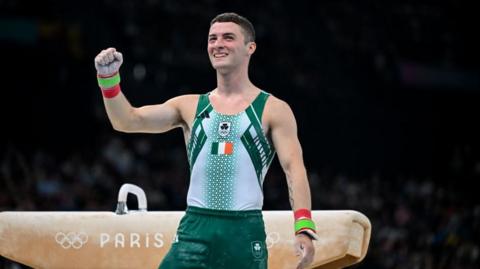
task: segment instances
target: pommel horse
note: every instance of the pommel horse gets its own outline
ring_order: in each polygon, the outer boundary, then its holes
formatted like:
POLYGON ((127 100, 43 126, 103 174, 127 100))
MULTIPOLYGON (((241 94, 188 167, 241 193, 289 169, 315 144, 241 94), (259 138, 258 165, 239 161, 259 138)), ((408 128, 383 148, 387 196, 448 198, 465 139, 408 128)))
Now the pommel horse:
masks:
MULTIPOLYGON (((178 224, 184 212, 148 212, 146 197, 142 189, 132 184, 124 184, 120 190, 116 212, 0 212, 0 255, 12 260, 34 268, 56 269, 73 268, 84 269, 135 268, 157 268, 173 242, 178 224), (139 210, 127 210, 126 201, 129 193, 137 195, 139 210)), ((338 211, 312 211, 312 217, 316 224, 320 240, 314 242, 316 249, 315 259, 310 268, 332 269, 343 268, 358 263, 364 259, 368 249, 371 232, 371 224, 366 216, 356 211, 348 210, 338 211)), ((263 211, 267 237, 266 243, 269 253, 269 269, 292 269, 298 261, 293 248, 293 219, 291 211, 263 211)))

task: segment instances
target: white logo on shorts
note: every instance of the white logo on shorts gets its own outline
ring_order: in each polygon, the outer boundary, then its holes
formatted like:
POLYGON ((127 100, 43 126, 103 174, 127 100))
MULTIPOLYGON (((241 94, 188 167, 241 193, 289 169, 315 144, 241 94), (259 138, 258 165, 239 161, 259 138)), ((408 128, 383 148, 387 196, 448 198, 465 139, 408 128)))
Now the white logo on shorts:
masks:
POLYGON ((263 252, 262 245, 260 241, 253 241, 252 243, 251 241, 252 249, 252 253, 254 257, 254 258, 258 259, 262 257, 263 256, 263 252))
POLYGON ((55 241, 65 249, 69 249, 71 248, 75 249, 79 249, 85 245, 88 240, 88 236, 86 233, 82 232, 71 232, 67 233, 59 232, 55 235, 55 241))

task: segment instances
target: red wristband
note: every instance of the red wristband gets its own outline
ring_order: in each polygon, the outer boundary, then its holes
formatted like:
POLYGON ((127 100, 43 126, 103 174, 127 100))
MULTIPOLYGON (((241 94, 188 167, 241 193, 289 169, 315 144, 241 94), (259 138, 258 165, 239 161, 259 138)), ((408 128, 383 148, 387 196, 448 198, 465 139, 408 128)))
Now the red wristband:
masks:
POLYGON ((113 98, 119 94, 121 90, 120 85, 121 84, 118 84, 110 88, 101 88, 102 94, 104 97, 108 99, 113 98))
POLYGON ((294 216, 295 220, 304 219, 311 219, 311 211, 307 209, 303 208, 305 209, 299 209, 294 212, 294 216))

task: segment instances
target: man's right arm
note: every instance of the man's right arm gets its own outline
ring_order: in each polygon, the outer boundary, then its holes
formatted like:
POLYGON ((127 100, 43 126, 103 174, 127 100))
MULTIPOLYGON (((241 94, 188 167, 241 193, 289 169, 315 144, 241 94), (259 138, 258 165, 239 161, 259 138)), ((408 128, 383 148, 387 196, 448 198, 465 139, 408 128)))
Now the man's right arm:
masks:
POLYGON ((103 98, 107 114, 114 129, 123 132, 137 132, 156 133, 165 132, 176 127, 181 126, 183 121, 179 109, 179 104, 181 97, 173 98, 162 104, 145 106, 138 108, 132 106, 120 90, 118 73, 123 60, 122 54, 113 48, 109 48, 100 52, 95 59, 95 66, 97 70, 98 81, 103 93, 103 98))

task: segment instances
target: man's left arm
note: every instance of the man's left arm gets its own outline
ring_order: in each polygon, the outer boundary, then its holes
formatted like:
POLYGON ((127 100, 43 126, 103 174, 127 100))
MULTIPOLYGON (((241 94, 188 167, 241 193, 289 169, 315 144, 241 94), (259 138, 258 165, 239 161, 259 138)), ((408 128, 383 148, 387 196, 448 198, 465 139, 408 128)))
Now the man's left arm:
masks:
MULTIPOLYGON (((295 212, 296 226, 308 223, 307 218, 303 221, 297 222, 298 214, 302 215, 309 215, 311 208, 311 195, 305 167, 302 154, 302 149, 298 138, 296 121, 293 113, 288 104, 276 98, 270 104, 270 111, 273 111, 269 115, 271 136, 274 146, 277 152, 280 163, 285 173, 287 181, 290 203, 293 211, 295 212)), ((312 241, 312 236, 309 234, 315 233, 315 227, 308 227, 312 229, 304 229, 300 226, 295 238, 298 254, 302 256, 297 268, 304 268, 312 262, 315 250, 312 241), (304 234, 304 230, 308 232, 304 234)))

